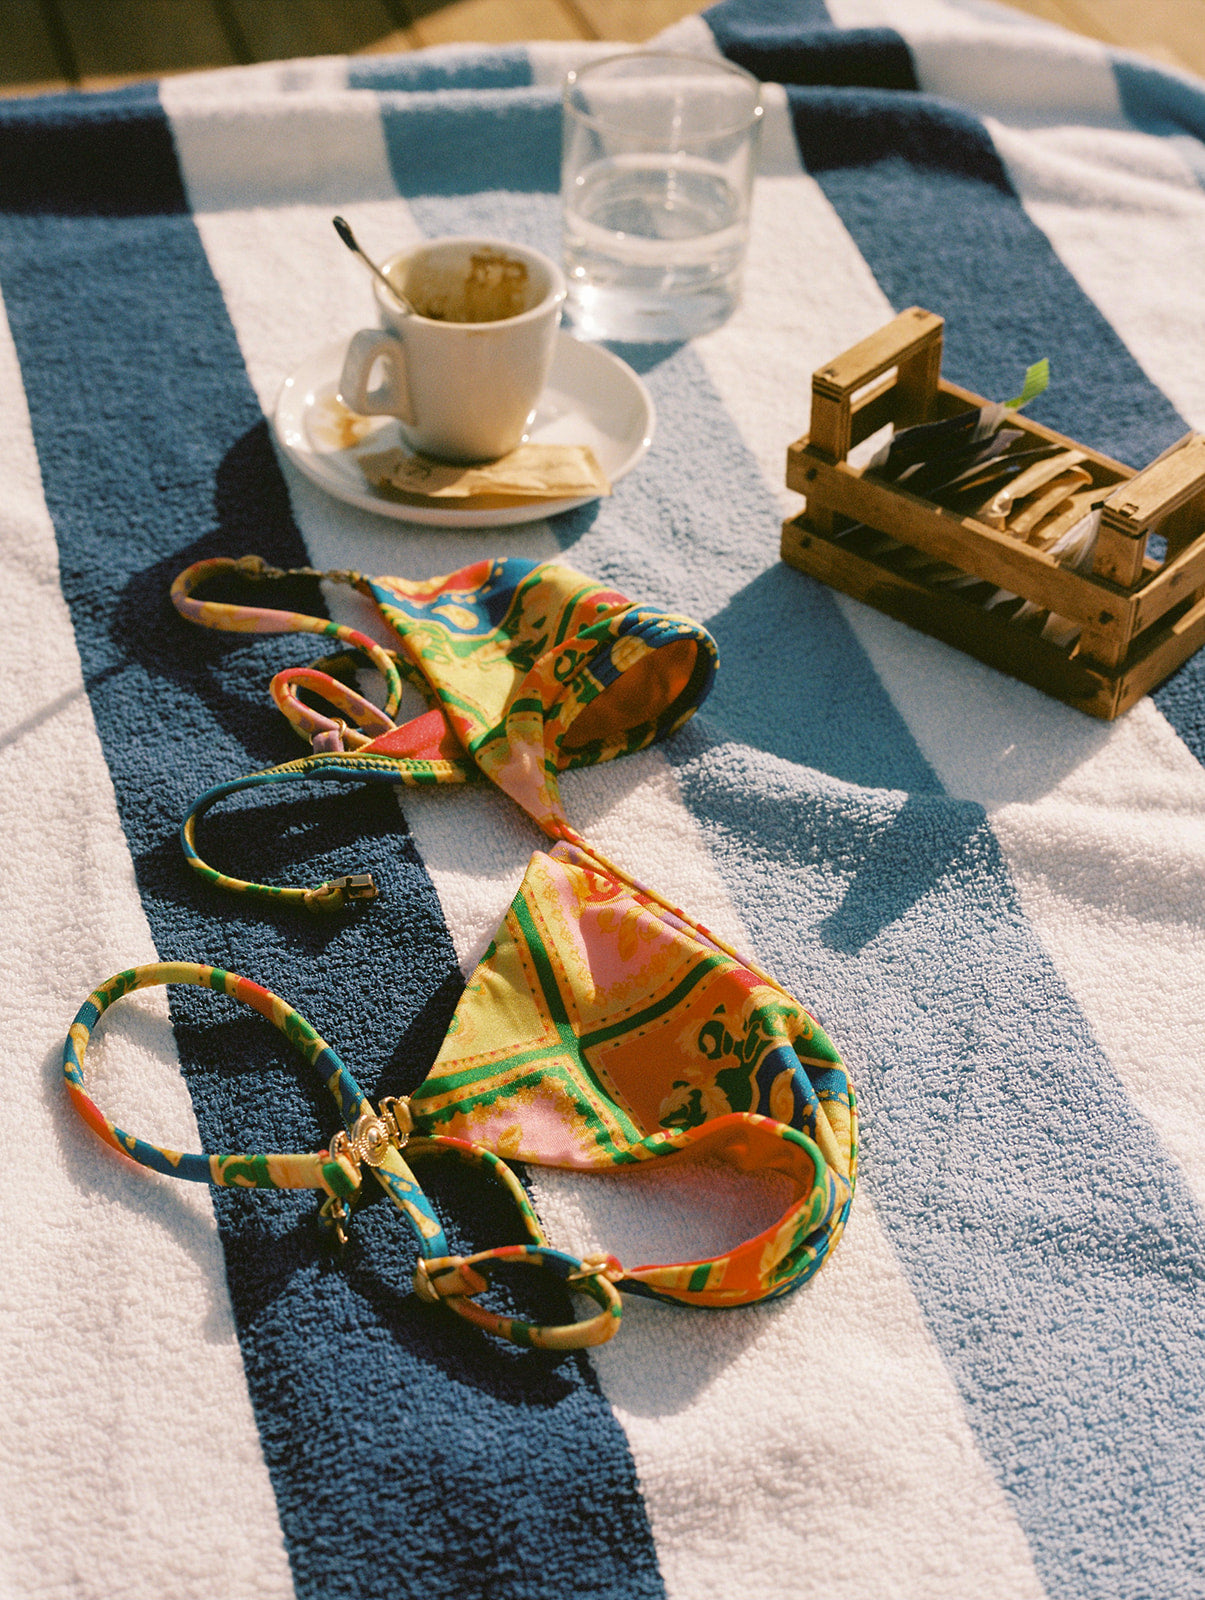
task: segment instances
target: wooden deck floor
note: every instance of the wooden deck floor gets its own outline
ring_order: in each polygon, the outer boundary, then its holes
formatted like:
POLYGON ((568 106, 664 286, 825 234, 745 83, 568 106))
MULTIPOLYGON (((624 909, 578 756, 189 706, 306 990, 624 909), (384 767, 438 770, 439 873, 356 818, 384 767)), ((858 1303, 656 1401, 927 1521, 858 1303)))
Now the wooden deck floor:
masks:
MULTIPOLYGON (((309 55, 403 51, 441 43, 478 41, 499 43, 529 39, 642 41, 679 18, 702 7, 699 0, 0 0, 0 93, 15 94, 74 88, 100 88, 187 70, 309 55)), ((1205 0, 1007 0, 1018 9, 1110 43, 1144 51, 1153 58, 1205 75, 1205 0)))

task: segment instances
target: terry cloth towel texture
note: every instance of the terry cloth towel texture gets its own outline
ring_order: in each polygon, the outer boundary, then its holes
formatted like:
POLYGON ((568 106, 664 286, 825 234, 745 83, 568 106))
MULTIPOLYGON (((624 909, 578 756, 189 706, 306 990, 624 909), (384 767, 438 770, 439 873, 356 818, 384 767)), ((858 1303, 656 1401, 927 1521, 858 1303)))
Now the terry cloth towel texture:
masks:
MULTIPOLYGON (((725 327, 686 346, 628 349, 659 410, 654 449, 607 501, 517 530, 413 530, 332 502, 276 457, 266 420, 283 379, 318 345, 349 336, 370 307, 363 275, 330 233, 333 210, 382 251, 431 234, 486 232, 558 252, 559 78, 583 48, 449 49, 395 59, 307 61, 173 78, 155 88, 0 103, 0 559, 3 575, 3 1164, 0 1593, 22 1597, 564 1597, 869 1596, 1161 1600, 1204 1592, 1205 660, 1199 657, 1114 726, 1095 722, 824 588, 777 561, 785 445, 806 429, 811 371, 914 302, 947 317, 947 376, 998 399, 1044 354, 1055 376, 1032 415, 1135 466, 1205 420, 1205 84, 972 0, 731 0, 671 31, 680 48, 723 52, 771 82, 743 306, 725 327), (412 1255, 390 1206, 365 1207, 342 1265, 324 1270, 310 1197, 197 1190, 125 1166, 73 1118, 57 1057, 73 1011, 96 982, 136 961, 197 959, 242 971, 298 1006, 374 1094, 406 1092, 424 1077, 463 984, 521 879, 535 830, 496 792, 281 794, 209 823, 213 855, 246 875, 306 883, 371 865, 382 897, 362 914, 303 921, 220 895, 186 869, 173 830, 205 787, 297 753, 265 690, 272 670, 315 654, 307 640, 199 634, 170 610, 170 579, 195 559, 254 551, 275 563, 432 577, 488 555, 549 556, 710 627, 723 655, 715 694, 665 746, 565 779, 570 817, 602 850, 756 957, 811 1007, 848 1062, 863 1110, 862 1181, 843 1246, 809 1287, 769 1306, 723 1313, 630 1302, 620 1337, 596 1353, 556 1357, 504 1348, 411 1294, 412 1255)), ((326 1106, 266 1024, 213 994, 180 989, 126 1000, 88 1063, 90 1087, 117 1121, 182 1149, 316 1149, 332 1131, 326 1106)), ((553 1242, 648 1261, 720 1248, 778 1197, 718 1172, 588 1178, 539 1170, 526 1181, 553 1242)), ((502 1242, 491 1195, 466 1174, 431 1183, 458 1250, 502 1242)), ((362 621, 356 598, 299 582, 274 605, 362 621)), ((529 1316, 561 1321, 567 1303, 517 1287, 529 1316)))

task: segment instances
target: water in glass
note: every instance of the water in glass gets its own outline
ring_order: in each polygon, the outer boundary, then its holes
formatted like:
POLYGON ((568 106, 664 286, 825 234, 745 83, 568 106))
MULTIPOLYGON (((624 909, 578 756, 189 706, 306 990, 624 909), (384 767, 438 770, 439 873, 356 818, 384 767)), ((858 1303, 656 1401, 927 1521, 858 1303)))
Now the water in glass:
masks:
POLYGON ((565 86, 562 180, 566 314, 581 337, 635 341, 679 341, 714 328, 729 317, 738 299, 762 107, 758 81, 742 69, 719 59, 653 51, 626 53, 586 64, 568 75, 565 86))
POLYGON ((697 158, 632 155, 600 161, 582 171, 566 196, 564 246, 570 318, 585 337, 675 341, 719 325, 730 315, 737 299, 748 225, 741 195, 733 189, 722 171, 697 158))

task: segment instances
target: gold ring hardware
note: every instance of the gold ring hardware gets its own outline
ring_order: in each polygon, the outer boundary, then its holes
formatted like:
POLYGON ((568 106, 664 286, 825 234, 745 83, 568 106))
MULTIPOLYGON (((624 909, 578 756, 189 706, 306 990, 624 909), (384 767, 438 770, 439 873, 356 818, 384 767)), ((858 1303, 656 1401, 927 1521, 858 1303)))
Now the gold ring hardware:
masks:
POLYGON ((625 1276, 622 1266, 614 1256, 606 1253, 599 1253, 583 1257, 581 1268, 576 1271, 569 1273, 565 1281, 571 1284, 592 1277, 601 1277, 614 1284, 625 1276))
POLYGON ((583 1321, 553 1326, 531 1324, 520 1318, 497 1314, 478 1304, 474 1297, 488 1287, 486 1265, 505 1260, 517 1265, 544 1266, 537 1248, 503 1247, 482 1251, 468 1257, 453 1256, 430 1259, 420 1255, 415 1264, 414 1287, 419 1298, 428 1303, 444 1305, 484 1331, 521 1346, 555 1350, 579 1349, 607 1342, 619 1328, 623 1304, 614 1280, 624 1275, 616 1258, 602 1254, 585 1258, 580 1271, 569 1274, 568 1283, 591 1297, 601 1307, 598 1314, 583 1321))

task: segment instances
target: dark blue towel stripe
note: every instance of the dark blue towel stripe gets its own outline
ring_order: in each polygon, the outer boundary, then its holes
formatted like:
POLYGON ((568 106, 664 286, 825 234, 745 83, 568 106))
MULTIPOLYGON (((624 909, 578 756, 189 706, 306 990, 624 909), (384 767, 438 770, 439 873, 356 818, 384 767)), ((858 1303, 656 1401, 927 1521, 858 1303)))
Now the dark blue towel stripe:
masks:
POLYGON ((532 81, 530 59, 525 49, 482 49, 478 51, 438 53, 431 59, 421 54, 376 59, 369 57, 350 58, 348 70, 348 87, 382 91, 409 91, 514 89, 528 87, 532 81))
POLYGON ((727 0, 703 13, 724 55, 762 80, 780 83, 861 86, 907 91, 918 88, 913 59, 902 37, 891 28, 836 29, 822 0, 727 0))
MULTIPOLYGON (((346 1057, 369 1093, 408 1090, 424 1076, 462 985, 437 898, 387 791, 273 800, 205 829, 214 856, 238 870, 307 883, 372 862, 383 896, 364 918, 276 918, 209 890, 184 868, 173 831, 188 801, 209 784, 297 752, 264 694, 273 667, 313 655, 313 642, 212 634, 181 623, 166 600, 171 576, 201 555, 257 550, 283 566, 306 560, 262 418, 185 200, 161 110, 142 97, 106 135, 103 159, 89 166, 91 103, 71 100, 31 125, 17 105, 0 111, 0 281, 17 347, 86 682, 155 943, 163 958, 198 958, 245 972, 289 998, 346 1057)), ((627 1444, 583 1357, 555 1360, 504 1349, 411 1295, 407 1233, 387 1203, 365 1208, 344 1265, 324 1271, 311 1197, 219 1191, 217 1209, 244 1363, 299 1596, 366 1596, 650 1597, 664 1592, 627 1444)), ((261 1020, 207 993, 182 989, 172 999, 180 1051, 206 1148, 313 1149, 334 1131, 331 1103, 261 1020)), ((519 1236, 513 1220, 474 1180, 450 1178, 433 1185, 457 1249, 519 1236)), ((320 595, 309 584, 274 596, 274 603, 314 612, 320 595)), ((536 1316, 562 1318, 568 1306, 555 1292, 533 1303, 536 1316)))
POLYGON ((6 212, 38 215, 46 209, 49 188, 56 213, 67 215, 130 216, 148 212, 182 212, 187 207, 172 144, 159 112, 155 85, 141 84, 117 92, 94 96, 62 95, 0 104, 0 137, 4 139, 5 163, 0 175, 0 196, 6 212), (139 166, 131 169, 126 159, 131 138, 142 150, 139 166))
MULTIPOLYGON (((866 1113, 865 1168, 929 1322, 959 1386, 980 1446, 1012 1498, 1052 1596, 1170 1595, 1199 1554, 1189 1525, 1194 1483, 1185 1471, 1201 1450, 1200 1403, 1205 1370, 1205 1344, 1168 1331, 1200 1326, 1200 1220, 1178 1170, 1133 1108, 1021 911, 982 808, 946 798, 823 588, 768 561, 779 522, 773 501, 692 351, 629 348, 658 404, 657 455, 608 502, 555 520, 566 549, 589 537, 592 569, 655 599, 707 617, 720 639, 723 667, 703 716, 667 746, 733 896, 774 970, 810 1001, 852 1062, 866 1113), (1118 1548, 1117 1506, 1167 1529, 1165 1550, 1153 1558, 1146 1540, 1118 1548), (829 792, 813 778, 754 753, 758 750, 899 794, 829 792), (1119 1248, 1111 1260, 1088 1251, 1110 1229, 1079 1226, 1084 1203, 1114 1224, 1119 1248), (714 573, 749 575, 716 616, 714 573), (1170 1419, 1153 1446, 1143 1416, 1146 1405, 1170 1419), (728 726, 742 745, 725 747, 716 735, 728 726), (1065 1371, 1048 1353, 1066 1347, 1065 1371), (1100 1336, 1082 1340, 1082 1317, 1100 1336)), ((976 141, 961 142, 962 123, 939 116, 935 131, 917 127, 879 177, 878 203, 895 219, 895 181, 927 207, 927 248, 939 255, 962 194, 941 194, 950 168, 971 195, 987 184, 1004 247, 1027 249, 1034 264, 1051 259, 1009 213, 1020 208, 976 141)), ((478 226, 482 214, 507 235, 555 249, 556 198, 426 195, 416 177, 408 189, 419 221, 432 233, 478 226)), ((962 324, 952 374, 1004 393, 1035 347, 1017 336, 1010 356, 993 342, 982 309, 1007 339, 1009 306, 939 287, 936 303, 962 324)), ((1051 349, 1051 329, 1035 314, 1039 351, 1051 349)), ((1053 314, 1079 294, 1065 284, 1053 314)))
POLYGON ((1205 90, 1178 77, 1174 77, 1166 70, 1139 61, 1113 58, 1112 67, 1123 110, 1128 120, 1141 130, 1169 140, 1201 186, 1205 188, 1205 90))
POLYGON ((1128 119, 1136 125, 1160 134, 1177 133, 1191 135, 1196 141, 1205 141, 1205 91, 1200 84, 1175 76, 1166 69, 1139 60, 1112 57, 1111 64, 1124 111, 1128 119))
POLYGON ((559 91, 549 88, 532 88, 526 91, 470 91, 433 98, 386 93, 380 97, 383 128, 394 181, 402 194, 462 195, 485 189, 524 192, 553 191, 559 186, 561 107, 559 91))
MULTIPOLYGON (((1049 391, 1029 408, 1034 417, 1123 461, 1140 467, 1181 436, 1188 426, 1146 374, 1022 209, 987 132, 977 120, 945 103, 917 95, 792 88, 788 91, 802 160, 831 201, 890 300, 899 308, 917 302, 945 316, 945 376, 992 398, 1015 394, 1026 366, 1043 354, 1051 359, 1053 377, 1049 391)), ((1205 763, 1205 659, 1199 654, 1154 693, 1155 702, 1199 760, 1205 763)))

